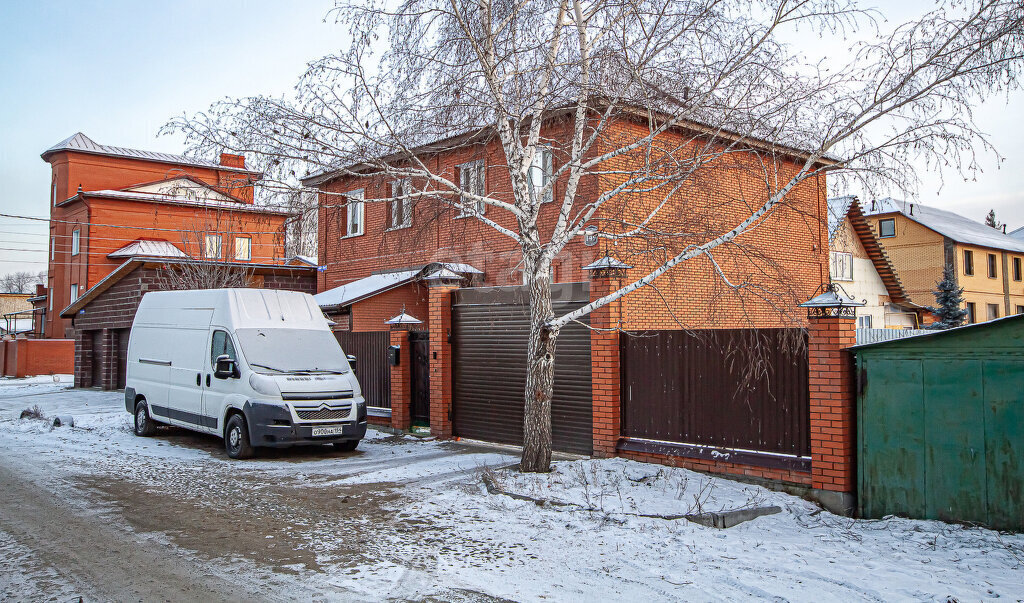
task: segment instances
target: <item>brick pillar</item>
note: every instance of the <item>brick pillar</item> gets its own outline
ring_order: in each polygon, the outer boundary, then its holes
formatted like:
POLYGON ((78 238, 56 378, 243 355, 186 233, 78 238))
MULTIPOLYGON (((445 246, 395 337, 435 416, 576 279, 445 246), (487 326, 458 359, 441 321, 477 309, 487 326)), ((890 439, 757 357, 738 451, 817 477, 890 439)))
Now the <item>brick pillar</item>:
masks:
POLYGON ((399 365, 390 367, 391 385, 391 427, 401 430, 408 430, 411 426, 411 359, 409 333, 407 329, 393 327, 390 333, 390 345, 399 347, 399 365))
POLYGON ((431 434, 439 438, 450 438, 452 434, 453 379, 451 345, 449 340, 452 323, 451 315, 452 293, 459 285, 446 280, 430 282, 428 287, 429 323, 429 335, 430 422, 431 434))
MULTIPOLYGON (((616 457, 616 447, 621 435, 620 364, 619 330, 621 323, 621 299, 593 311, 590 315, 591 335, 591 346, 593 445, 593 456, 600 458, 616 457)), ((590 284, 590 301, 594 301, 621 287, 621 277, 616 271, 594 270, 590 284)))
POLYGON ((853 493, 855 489, 855 393, 853 379, 852 354, 846 349, 856 344, 855 317, 812 317, 809 321, 809 377, 810 429, 813 487, 820 490, 842 493, 853 493))

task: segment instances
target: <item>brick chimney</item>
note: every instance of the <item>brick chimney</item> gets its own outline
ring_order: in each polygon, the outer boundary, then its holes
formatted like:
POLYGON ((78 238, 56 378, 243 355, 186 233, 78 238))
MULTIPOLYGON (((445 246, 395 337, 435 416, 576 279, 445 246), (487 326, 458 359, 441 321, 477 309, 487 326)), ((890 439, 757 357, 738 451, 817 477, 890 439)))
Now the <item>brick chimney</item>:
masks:
POLYGON ((245 169, 245 157, 242 155, 238 155, 227 153, 221 153, 220 158, 220 164, 226 167, 245 169))

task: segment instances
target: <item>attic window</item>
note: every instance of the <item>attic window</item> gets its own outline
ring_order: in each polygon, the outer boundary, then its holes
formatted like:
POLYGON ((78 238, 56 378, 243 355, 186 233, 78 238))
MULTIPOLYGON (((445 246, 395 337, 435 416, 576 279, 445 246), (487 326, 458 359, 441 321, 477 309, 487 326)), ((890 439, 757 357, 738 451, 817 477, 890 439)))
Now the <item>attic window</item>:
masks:
POLYGON ((852 262, 852 253, 844 252, 832 251, 830 255, 830 273, 833 280, 846 281, 853 281, 852 262))
POLYGON ((221 259, 222 236, 218 234, 206 234, 204 242, 204 257, 208 259, 221 259))
POLYGON ((891 218, 889 219, 884 219, 879 221, 879 234, 880 238, 889 238, 895 236, 895 220, 891 218))

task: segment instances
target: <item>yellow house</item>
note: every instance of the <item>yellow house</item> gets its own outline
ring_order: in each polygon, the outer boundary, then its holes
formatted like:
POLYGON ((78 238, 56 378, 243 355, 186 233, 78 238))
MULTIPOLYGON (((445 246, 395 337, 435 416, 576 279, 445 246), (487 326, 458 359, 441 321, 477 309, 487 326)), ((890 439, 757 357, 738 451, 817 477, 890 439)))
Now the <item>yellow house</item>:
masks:
POLYGON ((935 305, 933 292, 942 277, 944 266, 952 267, 965 300, 969 323, 983 322, 1008 315, 1024 313, 1024 241, 1007 235, 1001 231, 951 212, 910 202, 887 198, 872 202, 867 217, 912 302, 922 305, 935 305))

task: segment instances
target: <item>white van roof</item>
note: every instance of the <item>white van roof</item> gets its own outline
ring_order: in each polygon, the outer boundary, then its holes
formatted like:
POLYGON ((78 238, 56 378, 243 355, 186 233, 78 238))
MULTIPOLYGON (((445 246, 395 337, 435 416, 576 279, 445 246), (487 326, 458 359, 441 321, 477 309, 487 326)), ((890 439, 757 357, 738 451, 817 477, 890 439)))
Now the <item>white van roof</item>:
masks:
POLYGON ((306 293, 282 290, 230 288, 221 289, 149 292, 145 295, 140 305, 140 313, 148 314, 155 310, 208 309, 213 311, 212 324, 235 328, 306 328, 321 329, 327 327, 327 320, 312 296, 306 293))

